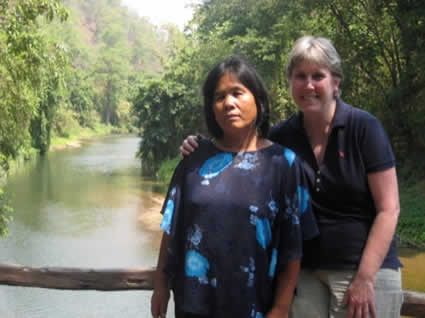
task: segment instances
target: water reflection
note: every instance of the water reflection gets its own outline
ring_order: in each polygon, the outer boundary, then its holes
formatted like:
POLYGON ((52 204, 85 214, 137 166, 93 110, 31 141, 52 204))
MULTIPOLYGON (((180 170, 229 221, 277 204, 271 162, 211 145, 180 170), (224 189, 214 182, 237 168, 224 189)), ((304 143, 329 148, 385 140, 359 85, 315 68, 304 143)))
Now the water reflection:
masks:
POLYGON ((408 248, 401 248, 400 251, 400 259, 404 266, 402 271, 403 277, 403 288, 405 289, 423 292, 425 292, 425 271, 423 270, 425 262, 425 251, 416 249, 408 248))

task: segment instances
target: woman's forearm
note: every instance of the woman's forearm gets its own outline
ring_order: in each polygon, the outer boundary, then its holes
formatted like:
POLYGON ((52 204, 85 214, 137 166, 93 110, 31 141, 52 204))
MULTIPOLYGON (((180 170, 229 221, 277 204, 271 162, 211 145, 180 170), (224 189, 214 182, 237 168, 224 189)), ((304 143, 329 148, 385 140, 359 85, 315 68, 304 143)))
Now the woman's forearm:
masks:
POLYGON ((358 277, 368 280, 374 280, 376 273, 380 268, 384 259, 385 258, 394 235, 398 220, 398 213, 394 212, 390 213, 379 213, 376 217, 370 232, 361 260, 357 273, 358 277))
POLYGON ((157 268, 155 273, 154 288, 158 287, 156 286, 165 287, 165 285, 168 289, 168 280, 166 275, 164 271, 165 266, 167 262, 168 253, 168 249, 170 237, 167 233, 164 232, 162 237, 159 255, 158 259, 157 268))
POLYGON ((294 260, 296 261, 291 261, 286 265, 285 270, 279 273, 277 279, 277 283, 272 311, 278 311, 286 315, 289 313, 290 307, 293 297, 296 284, 300 270, 300 260, 294 260))
POLYGON ((388 252, 389 247, 395 233, 400 211, 398 187, 395 167, 387 170, 368 175, 369 186, 371 190, 377 212, 375 219, 370 231, 369 235, 361 260, 358 270, 358 276, 368 279, 374 279, 376 273, 380 268, 384 259, 388 252))

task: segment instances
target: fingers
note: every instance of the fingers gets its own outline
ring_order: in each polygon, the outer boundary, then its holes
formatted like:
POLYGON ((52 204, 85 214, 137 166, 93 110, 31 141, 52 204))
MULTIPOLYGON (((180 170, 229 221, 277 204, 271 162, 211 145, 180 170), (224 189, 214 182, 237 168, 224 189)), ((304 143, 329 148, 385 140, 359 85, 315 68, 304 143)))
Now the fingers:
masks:
POLYGON ((376 308, 375 304, 372 304, 370 307, 370 313, 372 318, 377 318, 376 308))
POLYGON ((182 146, 179 147, 180 154, 184 157, 190 155, 190 153, 194 151, 193 147, 187 145, 186 141, 184 141, 182 145, 182 146))
POLYGON ((347 304, 347 317, 350 318, 377 318, 376 315, 376 310, 375 305, 373 301, 359 302, 352 298, 348 299, 344 298, 344 303, 347 304))
POLYGON ((184 140, 182 144, 179 148, 180 154, 183 156, 187 156, 194 152, 197 147, 199 146, 197 142, 198 137, 196 136, 190 135, 184 140))
POLYGON ((194 136, 192 135, 187 138, 188 143, 194 148, 196 149, 198 146, 198 145, 197 141, 200 136, 194 136))
POLYGON ((166 317, 167 307, 167 303, 161 305, 160 314, 160 318, 164 318, 166 317))
POLYGON ((162 304, 157 307, 151 307, 151 313, 153 318, 166 318, 167 306, 166 304, 165 306, 162 304))

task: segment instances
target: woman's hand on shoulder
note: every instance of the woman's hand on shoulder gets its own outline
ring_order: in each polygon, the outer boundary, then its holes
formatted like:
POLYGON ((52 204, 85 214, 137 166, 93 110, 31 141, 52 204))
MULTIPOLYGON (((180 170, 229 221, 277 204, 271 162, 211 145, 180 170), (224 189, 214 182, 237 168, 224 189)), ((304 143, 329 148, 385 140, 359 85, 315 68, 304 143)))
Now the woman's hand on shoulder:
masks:
POLYGON ((368 317, 376 318, 376 316, 374 284, 373 280, 363 279, 364 278, 355 277, 348 288, 344 298, 344 302, 347 307, 348 314, 347 317, 350 318, 370 318, 368 317))
POLYGON ((196 150, 197 147, 199 146, 197 141, 199 140, 200 136, 190 135, 183 141, 183 142, 181 146, 179 148, 180 153, 183 157, 189 155, 196 150))

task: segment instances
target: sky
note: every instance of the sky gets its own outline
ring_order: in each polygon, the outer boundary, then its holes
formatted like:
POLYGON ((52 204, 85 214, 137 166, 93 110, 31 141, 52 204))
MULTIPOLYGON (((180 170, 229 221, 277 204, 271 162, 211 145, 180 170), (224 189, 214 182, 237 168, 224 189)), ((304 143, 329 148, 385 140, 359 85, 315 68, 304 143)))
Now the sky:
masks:
POLYGON ((184 7, 193 2, 193 0, 121 0, 122 4, 135 11, 141 16, 149 17, 150 21, 156 25, 160 25, 166 23, 175 23, 183 32, 184 24, 190 20, 192 16, 192 8, 184 7))

